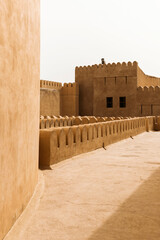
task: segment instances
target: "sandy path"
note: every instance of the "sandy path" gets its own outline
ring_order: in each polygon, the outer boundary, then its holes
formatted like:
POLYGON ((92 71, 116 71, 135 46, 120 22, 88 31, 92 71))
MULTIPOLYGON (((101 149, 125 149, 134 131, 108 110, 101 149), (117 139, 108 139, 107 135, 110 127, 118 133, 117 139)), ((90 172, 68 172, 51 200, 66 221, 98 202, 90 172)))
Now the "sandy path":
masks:
POLYGON ((28 219, 27 224, 22 224, 17 234, 11 232, 7 240, 82 240, 142 240, 151 240, 160 239, 160 132, 151 132, 139 135, 131 139, 124 140, 109 146, 105 150, 101 149, 74 157, 53 166, 52 170, 44 170, 44 192, 38 197, 39 202, 36 209, 33 209, 27 217, 28 219))

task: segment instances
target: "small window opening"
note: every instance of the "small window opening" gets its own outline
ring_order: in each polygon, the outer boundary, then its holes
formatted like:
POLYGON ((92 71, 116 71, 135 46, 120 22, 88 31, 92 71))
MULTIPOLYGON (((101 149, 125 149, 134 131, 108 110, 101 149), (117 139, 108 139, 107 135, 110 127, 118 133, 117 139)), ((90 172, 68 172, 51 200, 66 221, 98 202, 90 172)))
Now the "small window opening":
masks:
POLYGON ((106 107, 109 108, 113 108, 113 97, 107 97, 106 100, 106 107))
POLYGON ((119 100, 119 104, 120 108, 125 108, 126 106, 126 97, 120 97, 119 100))

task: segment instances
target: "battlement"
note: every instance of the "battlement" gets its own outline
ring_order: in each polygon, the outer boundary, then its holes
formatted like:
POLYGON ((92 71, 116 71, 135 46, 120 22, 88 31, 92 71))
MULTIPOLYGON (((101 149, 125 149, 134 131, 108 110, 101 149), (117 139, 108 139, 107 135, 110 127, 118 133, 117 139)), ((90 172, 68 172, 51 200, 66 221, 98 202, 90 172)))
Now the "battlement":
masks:
POLYGON ((40 88, 45 88, 54 89, 58 90, 56 89, 61 89, 62 87, 62 83, 56 82, 45 80, 40 80, 40 88))
POLYGON ((41 114, 40 119, 40 129, 47 129, 53 127, 60 127, 80 125, 95 123, 100 123, 111 121, 122 120, 126 118, 120 117, 116 117, 118 118, 112 117, 101 117, 89 116, 82 117, 78 116, 75 117, 75 116, 70 117, 66 116, 62 117, 62 116, 55 117, 57 116, 42 116, 41 114))
POLYGON ((77 85, 78 87, 78 84, 74 82, 75 83, 65 83, 64 82, 63 87, 71 87, 76 88, 77 85))
POLYGON ((160 86, 149 86, 151 87, 146 86, 142 87, 143 86, 139 86, 137 89, 137 92, 140 93, 151 93, 155 92, 160 93, 160 86))
POLYGON ((132 73, 134 70, 135 74, 133 75, 136 75, 137 68, 138 64, 135 60, 134 62, 130 62, 126 63, 127 62, 119 63, 121 62, 115 63, 101 64, 97 65, 97 64, 90 66, 83 66, 78 67, 78 65, 75 69, 76 74, 83 73, 91 72, 94 73, 98 72, 98 73, 102 71, 103 72, 110 75, 111 74, 113 74, 119 76, 119 74, 122 75, 121 73, 125 74, 125 72, 127 73, 131 71, 132 73))
POLYGON ((99 122, 88 124, 67 127, 67 126, 63 127, 46 129, 40 129, 40 165, 48 166, 61 161, 79 154, 91 151, 103 147, 121 140, 141 133, 146 131, 153 130, 154 126, 154 121, 155 117, 145 117, 141 118, 135 118, 119 120, 115 121, 99 122))
POLYGON ((69 95, 67 94, 72 95, 78 95, 79 93, 79 87, 78 83, 64 83, 62 89, 61 90, 61 94, 64 95, 69 95))

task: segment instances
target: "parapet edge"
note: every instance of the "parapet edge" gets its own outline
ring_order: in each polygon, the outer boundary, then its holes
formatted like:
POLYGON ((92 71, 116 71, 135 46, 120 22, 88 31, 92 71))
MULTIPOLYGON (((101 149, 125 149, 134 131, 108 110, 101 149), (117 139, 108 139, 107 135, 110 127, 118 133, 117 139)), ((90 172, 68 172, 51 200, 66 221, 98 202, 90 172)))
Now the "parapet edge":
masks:
POLYGON ((80 67, 76 66, 75 69, 75 71, 88 71, 97 69, 102 68, 122 68, 122 69, 126 68, 124 69, 128 68, 126 69, 130 68, 134 68, 138 66, 138 62, 136 61, 132 62, 128 61, 130 62, 124 62, 120 63, 120 62, 115 63, 113 62, 114 63, 103 64, 99 64, 84 66, 78 66, 80 67))

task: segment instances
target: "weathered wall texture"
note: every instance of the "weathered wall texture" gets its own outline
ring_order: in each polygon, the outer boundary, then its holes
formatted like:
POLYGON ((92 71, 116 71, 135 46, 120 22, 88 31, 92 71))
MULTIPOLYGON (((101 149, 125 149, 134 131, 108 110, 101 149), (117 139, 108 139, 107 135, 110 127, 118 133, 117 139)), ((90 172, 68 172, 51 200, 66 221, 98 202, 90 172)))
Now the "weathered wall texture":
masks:
POLYGON ((42 88, 40 90, 40 115, 49 115, 49 116, 53 115, 57 116, 60 115, 60 91, 55 89, 56 90, 52 89, 42 88))
POLYGON ((34 191, 37 182, 38 166, 38 138, 39 134, 38 130, 39 122, 39 47, 40 49, 39 40, 39 0, 6 0, 0 2, 0 240, 4 237, 26 206, 34 191))
POLYGON ((61 90, 61 115, 63 116, 67 115, 68 116, 78 116, 79 114, 79 87, 77 83, 71 83, 67 84, 65 83, 61 90))
POLYGON ((121 120, 115 121, 87 124, 77 126, 57 128, 53 128, 40 130, 40 164, 48 166, 73 156, 100 148, 129 137, 136 135, 145 131, 154 130, 154 125, 155 117, 144 117, 142 118, 138 118, 121 120))

